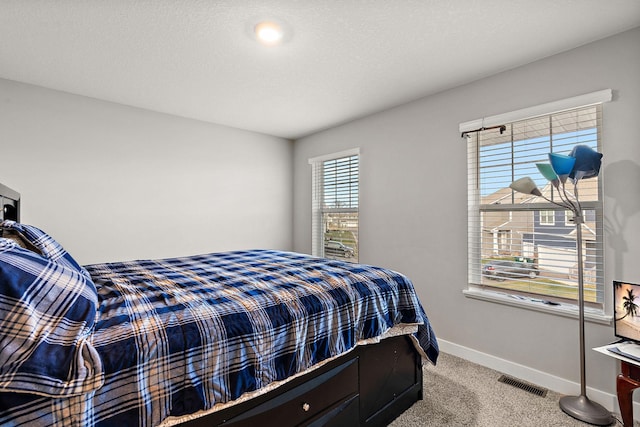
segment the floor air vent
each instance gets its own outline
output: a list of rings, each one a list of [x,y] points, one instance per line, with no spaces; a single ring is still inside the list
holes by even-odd
[[[524,382],[515,378],[506,375],[502,375],[498,380],[498,381],[521,389],[541,397],[545,397],[547,393],[546,389],[533,385]]]

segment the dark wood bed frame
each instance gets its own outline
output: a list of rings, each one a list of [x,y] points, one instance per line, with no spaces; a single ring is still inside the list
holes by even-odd
[[[417,401],[423,399],[422,362],[411,338],[406,335],[384,339],[380,343],[361,346],[318,369],[291,381],[268,393],[218,412],[181,424],[186,427],[225,426],[241,427],[286,426],[386,426]]]
[[[0,205],[2,208],[0,220],[8,219],[18,221],[20,212],[20,194],[17,192],[2,184],[0,184]]]
[[[381,340],[379,343],[360,346],[348,353],[306,374],[296,378],[267,393],[230,407],[181,423],[185,427],[230,426],[234,427],[297,426],[386,426],[417,401],[423,398],[422,360],[410,336],[397,336]],[[2,219],[20,220],[20,194],[0,183],[0,200],[2,207]]]

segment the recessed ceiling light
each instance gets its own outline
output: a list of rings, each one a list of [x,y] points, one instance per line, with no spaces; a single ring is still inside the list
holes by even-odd
[[[275,22],[269,21],[265,21],[257,24],[254,29],[257,40],[264,45],[271,46],[279,44],[283,39],[284,35],[284,31],[281,25]]]

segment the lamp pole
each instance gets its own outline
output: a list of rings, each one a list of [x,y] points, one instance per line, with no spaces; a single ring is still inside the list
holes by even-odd
[[[583,259],[582,236],[582,225],[584,221],[582,214],[581,209],[573,206],[570,208],[574,215],[574,220],[576,227],[577,262],[578,270],[579,333],[580,349],[580,382],[581,388],[579,396],[565,396],[560,399],[559,405],[562,410],[569,415],[575,418],[594,425],[604,426],[612,424],[614,420],[610,412],[605,408],[599,404],[590,400],[586,394],[586,376],[585,353],[584,302],[584,280]]]
[[[535,163],[538,169],[544,177],[548,179],[557,190],[561,201],[555,201],[544,196],[535,183],[530,177],[523,177],[511,183],[510,188],[521,193],[538,196],[551,203],[571,211],[574,215],[574,222],[576,226],[576,235],[578,278],[578,294],[580,357],[580,380],[581,390],[579,396],[565,396],[560,399],[559,406],[567,414],[577,419],[591,424],[603,426],[612,424],[614,420],[610,412],[601,405],[588,399],[586,395],[585,339],[584,304],[584,275],[582,239],[582,225],[584,221],[578,195],[578,183],[580,179],[597,177],[600,169],[602,155],[586,145],[577,145],[572,150],[570,155],[548,153],[550,164]],[[569,177],[573,183],[574,194],[570,197],[564,185]]]

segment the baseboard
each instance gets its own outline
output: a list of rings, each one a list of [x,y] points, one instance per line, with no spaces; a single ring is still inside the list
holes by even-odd
[[[564,395],[574,395],[579,394],[580,388],[580,384],[522,365],[484,353],[456,344],[444,340],[438,339],[440,350],[446,353],[453,355],[514,377],[548,389]],[[619,409],[616,395],[592,388],[587,387],[587,394],[590,399],[597,402],[613,413],[619,414]],[[634,405],[634,419],[640,419],[640,404],[636,402]]]

